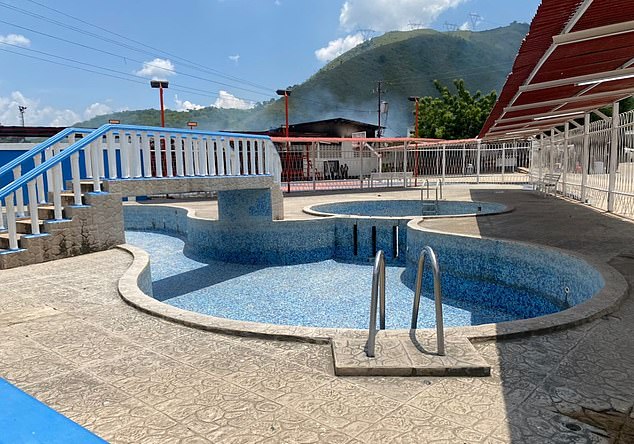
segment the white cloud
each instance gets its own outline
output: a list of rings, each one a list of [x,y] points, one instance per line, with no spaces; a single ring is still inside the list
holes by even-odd
[[[219,108],[247,109],[255,108],[255,102],[250,101],[239,98],[233,95],[226,91],[220,90],[219,92],[219,96],[212,105],[213,106]]]
[[[315,57],[322,62],[328,62],[358,45],[363,43],[364,39],[362,33],[356,33],[329,42],[327,46],[319,49],[315,51]]]
[[[282,4],[281,0],[275,0],[274,3],[277,6],[281,6]]]
[[[4,43],[17,46],[26,47],[30,47],[31,43],[30,39],[29,39],[23,35],[15,34],[10,34],[6,35],[0,35],[0,43]]]
[[[96,102],[88,106],[84,111],[83,116],[85,120],[87,120],[97,116],[108,114],[113,112],[113,109],[108,105],[100,102]]]
[[[229,59],[234,62],[237,63],[239,62],[240,56],[239,54],[235,54],[237,55],[232,55],[228,56]]]
[[[7,97],[0,96],[0,124],[9,126],[21,124],[20,114],[18,110],[18,106],[26,106],[25,117],[25,124],[28,126],[68,126],[80,121],[89,119],[96,116],[106,114],[113,112],[112,107],[104,103],[98,102],[93,103],[80,112],[69,109],[61,109],[48,105],[43,105],[39,100],[26,97],[21,91],[14,91]]]
[[[361,28],[370,28],[376,31],[383,32],[395,30],[406,30],[410,22],[421,23],[425,26],[429,26],[443,11],[457,6],[468,0],[347,0],[342,7],[339,20],[342,28],[349,31]]]
[[[466,20],[459,28],[459,30],[463,31],[467,31],[471,30],[471,24],[467,21]]]
[[[193,103],[187,100],[183,100],[185,101],[179,99],[178,95],[175,95],[176,110],[179,111],[185,111],[198,110],[204,108],[205,106]]]
[[[147,61],[143,63],[143,67],[139,70],[134,72],[135,74],[141,76],[150,78],[154,80],[165,80],[169,76],[171,76],[175,74],[174,70],[175,68],[173,63],[168,59],[155,58],[155,59],[151,61]]]

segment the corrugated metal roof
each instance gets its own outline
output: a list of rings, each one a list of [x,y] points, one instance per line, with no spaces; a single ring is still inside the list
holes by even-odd
[[[520,131],[536,126],[543,126],[545,122],[532,120],[538,115],[544,116],[561,114],[565,110],[590,110],[605,106],[634,93],[634,78],[584,85],[565,80],[579,76],[595,75],[594,81],[600,78],[596,75],[634,66],[634,0],[543,0],[517,55],[513,68],[497,101],[479,136],[492,137],[516,130]],[[566,41],[553,42],[555,36],[564,36]],[[558,81],[557,85],[535,85],[540,83]],[[562,119],[553,118],[552,123],[559,123]],[[527,90],[519,88],[531,85]],[[619,25],[617,30],[611,25]]]

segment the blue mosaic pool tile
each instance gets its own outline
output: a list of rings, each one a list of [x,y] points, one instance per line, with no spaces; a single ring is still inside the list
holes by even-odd
[[[272,221],[271,189],[254,189],[252,190],[240,190],[218,191],[218,208],[219,220],[244,225],[263,222]]]
[[[361,201],[341,202],[315,205],[311,206],[312,210],[330,214],[360,216],[389,217],[404,217],[421,216],[423,212],[422,204],[420,200],[375,200],[371,201]],[[504,204],[489,202],[480,202],[446,201],[442,200],[438,202],[438,214],[447,216],[469,214],[492,214],[506,211],[506,207]]]
[[[179,236],[186,241],[149,233],[128,233],[129,237],[143,243],[142,247],[151,252],[154,297],[166,299],[178,306],[220,316],[263,322],[286,323],[307,322],[301,325],[362,328],[367,325],[367,309],[372,259],[372,227],[376,227],[376,247],[385,251],[390,270],[388,274],[393,290],[399,328],[403,328],[413,293],[418,254],[425,245],[431,245],[437,253],[442,271],[443,292],[449,308],[446,315],[457,325],[468,325],[537,316],[550,313],[584,301],[601,289],[604,284],[600,273],[582,260],[551,249],[499,240],[482,239],[407,229],[405,219],[358,218],[346,217],[244,224],[187,218],[185,210],[163,207],[136,206],[124,208],[127,229],[156,231]],[[240,305],[242,296],[265,300],[278,310],[289,310],[288,305],[318,303],[324,297],[343,306],[355,303],[360,305],[349,313],[323,313],[316,308],[306,308],[306,312],[292,310],[288,313],[252,313]],[[425,280],[425,297],[431,313],[422,326],[433,322],[431,275],[427,269]],[[399,226],[399,257],[394,259],[393,226]],[[357,255],[354,254],[353,228],[357,224]],[[221,304],[209,300],[210,293],[226,302]],[[282,302],[275,300],[274,295],[284,298]],[[167,272],[172,277],[163,279]]]

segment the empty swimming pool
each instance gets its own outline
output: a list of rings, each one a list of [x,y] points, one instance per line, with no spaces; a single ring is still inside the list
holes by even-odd
[[[345,262],[332,259],[308,263],[278,266],[239,264],[188,257],[183,252],[185,242],[177,237],[157,233],[128,231],[126,235],[128,243],[142,248],[150,254],[153,294],[156,299],[176,307],[217,317],[272,324],[340,328],[367,328],[372,268],[369,261]],[[543,294],[494,282],[471,280],[447,273],[443,276],[445,324],[449,326],[476,325],[534,317],[556,312],[567,307],[568,302],[555,300]],[[413,276],[409,275],[406,266],[387,266],[387,329],[407,328],[411,314]],[[433,300],[423,297],[419,320],[419,327],[432,327],[434,323]],[[426,296],[430,296],[431,285],[427,282]]]

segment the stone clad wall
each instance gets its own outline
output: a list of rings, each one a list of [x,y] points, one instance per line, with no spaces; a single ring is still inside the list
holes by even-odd
[[[65,219],[61,221],[45,221],[41,235],[23,236],[20,241],[21,250],[0,254],[0,269],[6,269],[24,265],[34,264],[77,255],[105,250],[125,242],[121,195],[109,193],[86,193],[84,197],[85,206],[67,206],[64,210]]]
[[[282,191],[270,175],[257,175],[255,176],[235,176],[201,177],[146,178],[115,180],[104,180],[103,187],[105,191],[118,193],[125,197],[198,192],[216,192],[265,189],[270,191],[270,198],[273,220],[281,220],[284,216]]]

